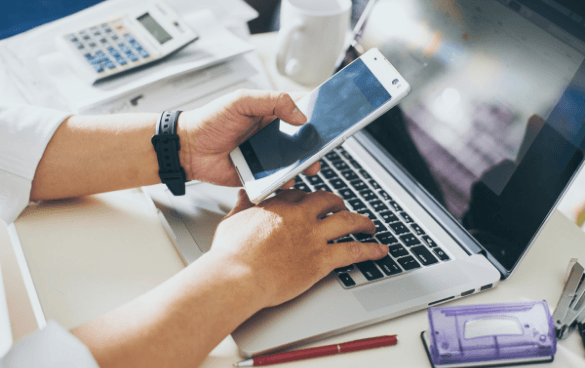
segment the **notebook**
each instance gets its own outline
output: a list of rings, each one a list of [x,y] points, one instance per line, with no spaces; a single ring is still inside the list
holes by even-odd
[[[585,106],[585,8],[568,1],[465,0],[446,2],[410,1],[377,2],[367,19],[361,42],[348,49],[349,61],[364,47],[376,46],[412,85],[412,92],[404,101],[322,159],[323,170],[315,177],[298,176],[295,188],[306,191],[329,190],[344,197],[348,209],[371,216],[377,227],[376,235],[354,234],[334,241],[341,242],[355,239],[387,243],[391,252],[381,261],[358,264],[336,270],[299,297],[281,305],[262,310],[231,333],[243,356],[254,356],[309,342],[491,289],[512,275],[583,163]],[[192,262],[209,249],[217,222],[235,205],[237,189],[216,187],[205,183],[191,183],[185,197],[173,197],[162,185],[144,188],[160,211],[161,217],[186,264]]]

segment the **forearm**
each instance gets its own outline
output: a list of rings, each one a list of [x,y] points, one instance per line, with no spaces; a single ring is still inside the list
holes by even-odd
[[[249,271],[235,264],[226,264],[226,260],[215,256],[212,251],[162,285],[134,301],[96,320],[75,329],[73,333],[90,348],[100,367],[193,367],[202,362],[211,350],[240,324],[265,305],[262,294],[258,291]]]
[[[36,200],[64,198],[130,188],[160,183],[157,157],[150,139],[155,133],[159,115],[155,113],[127,114],[96,116],[73,116],[64,121],[55,133],[48,145],[38,166],[32,184],[31,199]],[[181,140],[180,160],[189,180],[196,179],[190,176],[188,163],[190,159],[188,149],[179,119],[177,130]]]
[[[149,138],[154,134],[158,114],[127,114],[125,115],[95,116],[72,116],[63,122],[50,141],[37,168],[32,185],[31,196],[33,200],[62,198],[122,189],[151,184],[159,182],[156,156]]]

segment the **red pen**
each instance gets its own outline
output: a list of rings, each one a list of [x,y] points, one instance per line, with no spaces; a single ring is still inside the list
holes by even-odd
[[[234,367],[248,367],[269,365],[326,356],[375,348],[396,345],[398,341],[397,335],[386,335],[377,337],[358,340],[337,344],[323,346],[292,351],[257,357],[243,361],[234,364]]]

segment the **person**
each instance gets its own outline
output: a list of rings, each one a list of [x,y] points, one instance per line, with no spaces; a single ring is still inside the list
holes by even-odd
[[[352,233],[374,233],[375,226],[368,217],[347,211],[341,198],[323,190],[311,194],[290,188],[254,206],[242,189],[235,207],[218,226],[211,250],[166,282],[127,304],[68,332],[52,320],[46,328],[18,342],[0,363],[7,367],[191,367],[199,365],[212,349],[240,324],[261,309],[283,303],[299,295],[336,268],[362,261],[380,259],[389,252],[385,245],[357,242],[329,244],[330,240]],[[73,197],[159,183],[157,158],[151,140],[159,114],[130,114],[103,116],[69,116],[65,113],[28,106],[0,106],[0,211],[3,221],[12,222],[31,200],[35,201]],[[188,180],[199,180],[226,186],[241,186],[229,152],[276,117],[296,125],[303,124],[307,120],[287,93],[252,91],[237,91],[196,110],[179,114],[177,132],[180,138],[179,158]],[[315,174],[320,168],[317,162],[304,172],[308,175]]]

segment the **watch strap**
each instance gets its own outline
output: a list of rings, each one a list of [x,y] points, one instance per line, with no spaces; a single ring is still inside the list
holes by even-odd
[[[179,156],[180,144],[179,137],[176,133],[177,122],[179,115],[182,111],[173,111],[175,112],[164,111],[159,118],[156,129],[156,134],[152,137],[151,141],[156,152],[159,166],[159,176],[162,183],[166,184],[173,195],[178,196],[185,194],[185,189],[186,175],[184,170],[181,166]]]

